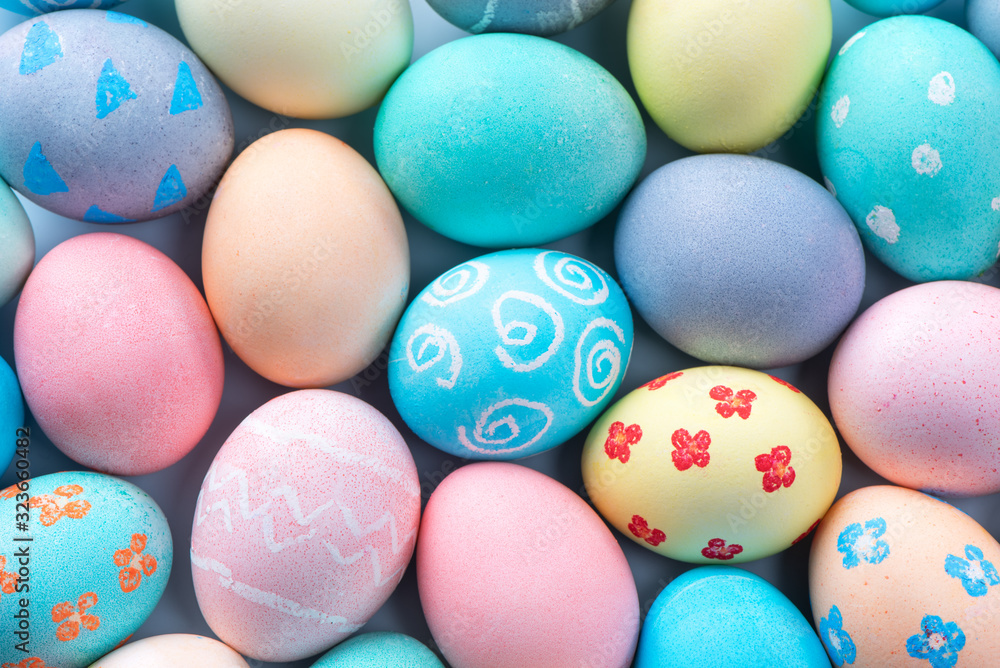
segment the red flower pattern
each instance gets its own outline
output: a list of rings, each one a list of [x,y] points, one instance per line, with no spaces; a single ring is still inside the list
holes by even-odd
[[[809,528],[794,540],[792,542],[792,546],[800,542],[804,539],[817,527],[820,522],[821,518],[815,521]]]
[[[763,480],[763,488],[765,492],[772,493],[783,487],[790,487],[795,479],[795,470],[790,466],[791,452],[787,446],[781,445],[772,448],[771,453],[758,455],[755,459],[756,470],[764,473]]]
[[[605,452],[611,460],[618,459],[623,463],[627,463],[630,457],[630,446],[639,442],[642,436],[642,432],[641,427],[637,424],[633,424],[626,427],[623,422],[616,421],[609,427],[608,434],[605,444]]]
[[[644,387],[651,391],[653,391],[662,388],[666,383],[683,375],[683,372],[674,372],[648,382],[640,387]]]
[[[702,549],[702,554],[706,559],[731,560],[735,555],[739,554],[743,551],[743,547],[738,544],[732,544],[727,546],[725,540],[720,538],[715,538],[708,541],[708,546]]]
[[[678,429],[673,433],[671,441],[675,449],[671,454],[674,465],[680,471],[685,471],[693,465],[703,468],[707,466],[710,460],[708,449],[711,443],[709,432],[703,430],[699,431],[693,436],[685,429]]]
[[[796,393],[801,393],[801,391],[786,381],[773,375],[769,375],[770,378],[776,382],[786,387]]]
[[[751,402],[758,398],[754,392],[744,389],[734,393],[731,388],[720,385],[710,389],[709,396],[718,402],[715,408],[716,412],[724,418],[729,418],[735,414],[745,420],[749,418],[752,409]]]
[[[638,515],[633,515],[631,523],[627,526],[633,535],[644,540],[649,544],[655,547],[664,541],[666,537],[664,532],[659,529],[650,529],[646,520]]]

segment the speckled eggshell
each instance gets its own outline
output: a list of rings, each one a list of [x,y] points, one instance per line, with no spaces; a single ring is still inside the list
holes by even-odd
[[[835,432],[819,408],[795,387],[777,378],[746,369],[714,366],[674,372],[647,383],[625,396],[598,419],[586,440],[582,458],[583,478],[589,498],[604,518],[631,540],[666,557],[697,563],[752,561],[780,552],[804,538],[833,503],[841,478],[841,454]]]
[[[515,464],[490,462],[466,465],[444,479],[431,496],[425,511],[417,552],[417,577],[422,608],[437,646],[453,668],[522,668],[526,666],[627,668],[632,660],[639,629],[638,597],[630,569],[619,545],[596,513],[574,492],[543,474]]]
[[[411,637],[400,633],[382,632],[373,632],[356,636],[338,645],[321,657],[316,663],[312,664],[312,668],[444,668],[437,656],[423,644]]]
[[[205,477],[197,504],[191,538],[191,559],[195,592],[203,615],[217,637],[248,657],[272,662],[295,661],[322,652],[359,629],[393,593],[412,555],[420,518],[420,490],[415,464],[405,441],[389,420],[371,406],[351,396],[327,390],[302,390],[279,396],[250,414],[225,442]]]
[[[969,31],[987,46],[994,55],[1000,54],[1000,0],[967,0],[965,7],[966,19]]]
[[[58,10],[81,8],[100,9],[109,9],[120,4],[126,0],[0,0],[0,8],[26,16],[35,16],[40,14]]]
[[[425,441],[449,453],[468,459],[516,459],[537,454],[565,442],[591,422],[612,399],[626,372],[632,348],[633,331],[630,307],[620,288],[603,270],[587,261],[562,252],[520,248],[482,256],[448,270],[423,290],[407,309],[393,339],[388,361],[389,387],[394,404],[409,427]]]
[[[878,17],[886,17],[904,14],[917,14],[925,12],[941,4],[945,0],[845,0],[846,3],[863,12]]]
[[[0,35],[0,116],[5,120],[0,131],[0,175],[21,194],[46,209],[69,218],[100,223],[117,223],[155,219],[176,212],[198,199],[214,185],[230,157],[234,142],[231,113],[221,88],[194,53],[169,34],[130,15],[97,10],[79,9],[55,12],[38,19],[30,19]]]
[[[748,156],[712,155],[691,157],[671,162],[651,174],[632,192],[622,210],[615,235],[615,261],[623,287],[642,317],[670,343],[705,362],[763,368],[776,368],[799,363],[823,350],[843,331],[858,308],[865,285],[865,263],[862,245],[850,218],[834,197],[806,175],[776,162]]]
[[[607,215],[627,193],[638,176],[646,154],[646,134],[637,107],[621,84],[600,65],[577,51],[553,41],[529,35],[488,34],[448,42],[420,59],[394,83],[381,107],[375,124],[374,147],[378,168],[400,203],[419,221],[447,237],[476,246],[515,247],[544,244],[583,230]]]
[[[644,622],[635,663],[636,668],[703,668],[721,663],[733,666],[753,666],[757,668],[825,668],[829,666],[823,646],[807,619],[779,590],[761,577],[740,569],[722,566],[710,566],[690,570],[675,579],[657,596]]]
[[[91,668],[205,668],[250,668],[248,663],[236,652],[221,642],[201,636],[188,634],[169,634],[149,637],[125,645],[92,664]]]
[[[16,452],[17,439],[24,435],[16,432],[25,424],[24,405],[20,388],[17,377],[6,361],[0,357],[0,473],[6,471]]]
[[[865,311],[848,329],[832,357],[828,380],[828,391],[833,418],[842,437],[863,462],[886,479],[900,485],[946,495],[983,495],[1000,491],[1000,455],[995,444],[1000,437],[1000,381],[992,361],[1000,354],[1000,288],[968,282],[942,281],[911,287],[887,296]]]
[[[1000,546],[984,528],[957,508],[924,494],[899,487],[879,486],[858,489],[839,500],[829,511],[814,537],[809,564],[809,590],[813,614],[820,636],[835,666],[882,668],[886,666],[929,666],[936,668],[959,666],[993,666],[1000,651],[1000,576],[995,565],[1000,564]]]
[[[153,610],[167,586],[172,564],[172,538],[166,518],[156,502],[138,487],[126,481],[96,473],[75,471],[56,473],[24,481],[26,492],[13,485],[0,493],[0,520],[7,529],[0,533],[0,576],[4,587],[0,605],[6,639],[0,646],[0,664],[38,667],[82,668],[109,652],[139,628]],[[27,601],[29,619],[24,637],[15,639],[15,616],[22,608],[21,600]],[[27,531],[17,530],[25,509],[23,503],[28,505]],[[20,652],[14,644],[26,640],[28,653]]]
[[[969,278],[986,270],[997,260],[1000,235],[1000,145],[1000,65],[986,47],[967,32],[947,22],[922,16],[900,16],[871,24],[844,43],[825,80],[818,102],[818,157],[825,178],[858,227],[864,245],[892,270],[913,281]]]
[[[14,350],[17,372],[30,411],[53,444],[73,460],[91,468],[120,475],[141,475],[164,469],[188,453],[207,432],[221,400],[224,372],[221,344],[205,302],[187,275],[163,253],[137,239],[114,233],[94,233],[74,237],[56,246],[36,266],[23,290],[14,321]]]
[[[523,33],[541,36],[551,36],[568,31],[591,19],[611,4],[613,0],[547,0],[542,2],[522,0],[430,0],[428,4],[440,15],[454,25],[471,33],[496,32]]]
[[[351,2],[330,2],[326,0],[231,0],[222,4],[200,0],[176,0],[176,8],[185,37],[218,77],[241,96],[266,109],[297,118],[332,118],[353,114],[376,104],[399,74],[409,65],[414,39],[412,14],[408,0],[359,0]]]
[[[227,343],[248,366],[271,381],[294,387],[323,387],[344,381],[368,366],[386,346],[406,303],[409,283],[409,252],[404,224],[391,194],[370,164],[348,145],[324,133],[305,129],[277,131],[257,141],[236,159],[219,186],[209,211],[202,250],[202,267],[207,301]]]
[[[628,63],[639,97],[656,124],[674,141],[697,152],[751,152],[782,136],[806,110],[824,74],[832,38],[832,14],[829,0],[770,0],[764,4],[747,0],[637,0],[631,5],[627,33]]]
[[[24,208],[9,187],[0,180],[0,306],[8,304],[21,289],[34,264],[35,254],[35,242],[33,230]]]

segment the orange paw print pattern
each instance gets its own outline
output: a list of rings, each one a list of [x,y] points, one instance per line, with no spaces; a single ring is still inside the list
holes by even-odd
[[[51,526],[64,517],[75,519],[81,519],[88,513],[91,508],[90,502],[85,500],[68,500],[84,491],[82,486],[73,484],[58,487],[54,491],[55,496],[46,494],[32,497],[29,502],[29,508],[41,508],[39,519],[43,526]]]
[[[17,577],[13,572],[6,571],[6,557],[0,555],[0,597],[4,594],[11,594],[15,593]]]
[[[0,491],[0,499],[10,499],[15,498],[20,491],[16,484]],[[5,666],[9,664],[3,664]]]
[[[143,554],[147,541],[147,536],[143,534],[132,534],[130,548],[118,549],[114,554],[114,561],[116,565],[122,568],[119,574],[119,582],[123,592],[128,593],[138,588],[144,574],[148,577],[154,574],[157,569],[157,560],[150,554]]]
[[[32,657],[21,660],[19,663],[3,663],[0,668],[55,668],[51,666],[47,666],[41,658],[37,657]]]
[[[75,639],[79,635],[81,628],[93,631],[100,627],[100,619],[95,615],[87,614],[86,611],[97,604],[98,598],[95,592],[88,592],[80,596],[75,607],[69,602],[60,603],[53,607],[52,612],[53,622],[60,623],[55,634],[59,640],[65,642]]]

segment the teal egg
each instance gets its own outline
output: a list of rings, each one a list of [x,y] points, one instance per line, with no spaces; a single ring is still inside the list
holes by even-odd
[[[420,438],[440,449],[463,458],[482,460],[512,460],[537,454],[565,442],[598,416],[613,398],[625,374],[632,348],[633,326],[629,305],[620,287],[599,267],[567,253],[534,249],[501,251],[470,260],[442,274],[419,294],[404,313],[391,344],[388,367],[390,394],[403,420]]]
[[[1000,66],[989,50],[969,33],[945,21],[921,16],[900,16],[869,25],[846,42],[832,64],[818,99],[818,156],[827,184],[854,220],[865,246],[894,271],[913,281],[972,278],[997,261],[1000,232]]]
[[[607,215],[629,191],[645,159],[646,137],[638,108],[620,83],[597,63],[569,47],[535,36],[497,33],[473,36],[445,44],[419,60],[401,75],[385,97],[375,124],[374,149],[379,171],[396,198],[417,220],[445,236],[469,244],[488,247],[520,247],[547,243],[585,229]]]
[[[914,14],[926,12],[940,4],[945,0],[845,0],[848,4],[861,11],[874,16],[883,17],[905,14]]]
[[[14,457],[16,450],[17,439],[22,435],[17,431],[24,425],[24,404],[18,380],[14,372],[5,360],[0,357],[0,472],[5,471]]]
[[[0,591],[0,615],[4,620],[6,640],[0,646],[0,663],[17,663],[34,656],[47,666],[78,668],[88,665],[109,652],[139,628],[153,610],[165,589],[172,565],[172,538],[165,516],[154,500],[135,485],[103,474],[73,471],[46,475],[26,481],[26,492],[13,486],[0,493]],[[14,643],[27,643],[21,648]]]
[[[661,666],[676,668],[700,668],[717,665],[763,668],[828,668],[830,664],[820,640],[802,613],[776,588],[760,577],[738,568],[718,566],[691,569],[674,580],[657,596],[642,627],[635,664],[636,668],[657,668]]]
[[[390,632],[373,632],[356,636],[338,645],[321,657],[311,668],[444,668],[439,659],[425,646],[411,637],[403,634]]]

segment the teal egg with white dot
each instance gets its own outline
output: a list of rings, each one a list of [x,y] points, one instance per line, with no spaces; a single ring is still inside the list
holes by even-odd
[[[970,278],[988,269],[1000,256],[1000,65],[990,51],[971,34],[945,21],[921,16],[900,16],[870,24],[845,42],[832,64],[818,98],[818,157],[827,185],[854,220],[865,246],[887,266],[912,281]]]
[[[322,656],[316,663],[312,664],[313,668],[444,668],[441,662],[432,651],[415,639],[404,634],[389,632],[372,632],[359,635],[343,642]]]
[[[26,16],[32,16],[58,10],[82,8],[101,9],[109,9],[120,4],[126,0],[0,0],[0,8]]]

